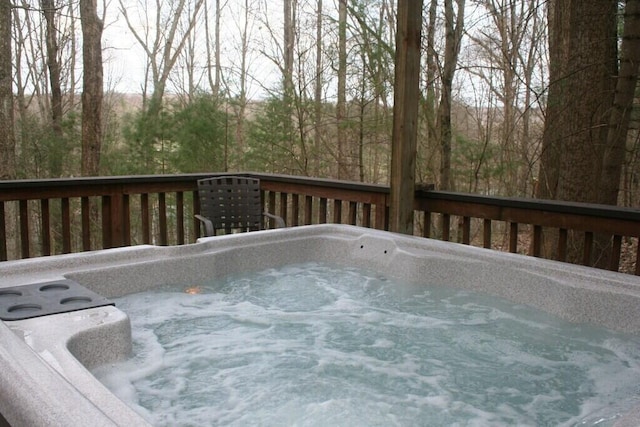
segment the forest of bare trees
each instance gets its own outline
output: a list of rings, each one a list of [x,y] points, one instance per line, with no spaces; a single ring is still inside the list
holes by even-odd
[[[395,42],[398,4],[393,0],[184,0],[147,2],[138,0],[64,2],[57,0],[0,0],[0,179],[249,170],[380,183],[389,183],[393,110]],[[640,207],[640,156],[637,79],[640,51],[640,0],[424,0],[421,52],[420,99],[416,156],[416,181],[441,189],[495,195],[537,197]],[[142,65],[141,71],[132,63],[125,63],[119,76],[111,61],[130,57],[113,48],[113,36],[104,36],[116,23],[125,42]],[[124,78],[136,78],[136,88],[119,85]]]

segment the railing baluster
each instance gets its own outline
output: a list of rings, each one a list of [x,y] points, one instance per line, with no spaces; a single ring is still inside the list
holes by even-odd
[[[442,240],[445,241],[449,241],[450,239],[450,215],[448,214],[443,214],[442,217]]]
[[[484,219],[483,222],[483,247],[489,249],[491,248],[492,244],[492,223],[490,219]]]
[[[371,226],[371,205],[370,203],[367,203],[363,204],[363,226],[366,227],[370,228]]]
[[[166,201],[166,193],[160,192],[158,195],[158,212],[159,220],[158,218],[159,230],[159,239],[160,245],[165,246],[168,244],[167,226]]]
[[[532,251],[531,255],[535,257],[539,257],[541,256],[542,244],[542,227],[539,225],[534,225],[533,230],[533,238]]]
[[[61,201],[62,225],[62,249],[63,253],[71,253],[71,226],[70,203],[69,198],[62,198]]]
[[[42,236],[41,235],[42,247],[42,255],[47,256],[51,255],[51,239],[50,218],[49,199],[40,199],[41,226],[41,230]]]
[[[635,271],[635,275],[640,276],[640,238],[636,238],[636,244],[637,242],[636,249],[636,254]]]
[[[323,197],[320,198],[319,207],[319,214],[318,223],[321,224],[325,224],[327,221],[327,198]]]
[[[349,204],[348,216],[348,220],[350,225],[356,225],[357,221],[357,202],[353,201],[350,201]]]
[[[292,226],[298,226],[299,224],[299,195],[297,194],[292,194]]]
[[[5,202],[0,202],[0,261],[5,261],[8,259],[7,244],[6,222],[5,221],[6,217],[5,210]]]
[[[140,195],[141,215],[142,239],[143,244],[151,244],[151,233],[150,218],[149,197],[149,193],[144,193]]]
[[[423,230],[423,237],[428,238],[432,237],[431,236],[431,229],[432,225],[431,218],[431,212],[428,211],[424,211]]]
[[[111,229],[112,225],[111,216],[111,198],[107,196],[103,196],[101,204],[102,222],[102,242],[103,248],[112,248],[111,234],[112,236]]]
[[[195,242],[200,236],[200,222],[196,217],[195,219],[195,214],[200,214],[200,203],[199,196],[197,190],[192,192],[192,200],[193,210],[192,208],[193,216],[192,222],[193,226],[193,233],[192,237]],[[261,191],[261,196],[264,201],[264,191]]]
[[[276,208],[276,195],[274,191],[270,191],[269,193],[268,212],[275,212]],[[275,227],[275,220],[270,220],[270,228],[271,228]],[[283,217],[283,220],[284,218],[286,223],[286,217]]]
[[[311,225],[313,221],[312,219],[313,211],[312,207],[313,205],[313,197],[309,195],[305,195],[304,210],[304,224],[307,225]]]
[[[284,219],[285,223],[289,225],[293,225],[291,220],[288,220],[287,216],[288,200],[288,194],[285,192],[280,192],[279,202],[280,204],[280,211],[279,216]]]
[[[470,217],[466,216],[464,216],[462,222],[462,226],[463,230],[462,243],[468,245],[470,244],[470,237],[471,221]]]
[[[122,199],[122,237],[124,246],[131,246],[131,231],[130,208],[130,196],[127,194],[123,194]]]
[[[20,200],[19,204],[20,218],[20,225],[21,247],[21,254],[22,258],[30,258],[29,224],[28,205],[28,200]]]
[[[509,239],[509,251],[512,253],[517,253],[518,237],[518,223],[516,222],[511,222],[510,224]]]

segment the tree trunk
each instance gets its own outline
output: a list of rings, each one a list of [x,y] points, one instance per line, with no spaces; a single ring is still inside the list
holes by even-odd
[[[11,18],[12,11],[10,0],[0,0],[0,180],[16,179],[15,160],[15,146],[14,123],[13,104],[12,81],[12,54],[11,43],[12,39]]]
[[[322,0],[317,0],[316,21],[316,49],[314,101],[314,148],[312,174],[315,176],[320,176],[320,160],[322,124],[322,85],[323,81],[322,64],[322,41],[323,5]]]
[[[457,16],[454,16],[453,5],[453,0],[444,0],[445,12],[445,57],[441,77],[442,83],[441,96],[438,114],[438,128],[440,133],[441,155],[440,182],[440,190],[447,190],[453,189],[454,183],[451,176],[452,130],[451,119],[452,97],[452,86],[458,58],[463,31],[464,12],[465,0],[456,0],[458,7]]]
[[[538,197],[583,202],[598,202],[598,185],[607,132],[609,110],[612,105],[616,70],[616,0],[552,0],[549,5],[550,82],[539,179]]]
[[[640,64],[640,0],[627,0],[624,13],[624,25],[621,45],[620,68],[617,78],[614,100],[610,115],[605,150],[603,158],[603,170],[598,193],[598,203],[617,205],[621,179],[622,166],[625,160],[625,153],[627,137]]]
[[[101,40],[103,25],[97,14],[97,0],[80,0],[80,10],[82,23],[83,45],[83,82],[82,105],[82,176],[94,176],[99,174],[101,144],[102,140],[102,122],[101,118],[103,97],[103,68]]]
[[[41,0],[41,5],[46,23],[46,31],[45,35],[46,43],[47,66],[49,71],[49,78],[51,95],[51,124],[54,135],[61,139],[63,135],[61,124],[63,114],[62,103],[61,78],[61,67],[58,58],[59,52],[57,40],[58,32],[56,24],[56,8],[54,0]]]
[[[616,24],[617,0],[552,0],[549,4],[549,30],[550,80],[537,197],[591,203],[599,201],[598,193],[607,136],[609,115],[613,102],[617,61],[617,29]],[[570,233],[567,248],[567,261],[582,262],[583,239]],[[607,264],[607,259],[604,250],[611,236],[595,236],[595,247],[593,251],[597,265]],[[545,233],[543,244],[546,257],[554,257],[557,245],[557,237],[552,233]]]
[[[337,94],[336,115],[337,135],[338,169],[338,179],[345,179],[349,178],[349,170],[346,158],[346,140],[347,136],[346,131],[346,84],[347,62],[346,37],[347,13],[347,0],[339,0],[338,27],[338,53]]]

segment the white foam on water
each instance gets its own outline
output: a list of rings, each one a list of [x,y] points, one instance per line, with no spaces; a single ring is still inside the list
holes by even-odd
[[[130,295],[116,300],[116,305],[131,316],[135,356],[128,361],[96,369],[94,373],[106,386],[156,426],[216,425],[309,426],[332,425],[364,426],[417,425],[441,426],[532,425],[607,425],[640,400],[640,338],[567,323],[528,308],[482,295],[431,286],[418,287],[388,281],[382,276],[355,270],[308,263],[210,283],[185,284],[150,293]]]

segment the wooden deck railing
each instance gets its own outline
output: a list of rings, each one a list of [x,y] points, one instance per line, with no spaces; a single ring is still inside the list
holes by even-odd
[[[213,174],[172,175],[0,181],[0,260],[24,258],[140,244],[177,245],[194,242],[200,232],[198,221],[193,219],[199,208],[196,192],[196,180]],[[548,256],[563,261],[575,256],[577,235],[581,264],[602,266],[602,262],[594,255],[603,253],[597,246],[606,246],[607,269],[640,275],[640,252],[637,247],[640,234],[640,210],[586,204],[484,196],[422,189],[416,191],[414,234],[535,256]],[[260,179],[266,209],[283,217],[289,226],[324,223],[345,223],[387,230],[389,189],[385,186],[302,177],[247,173]]]

